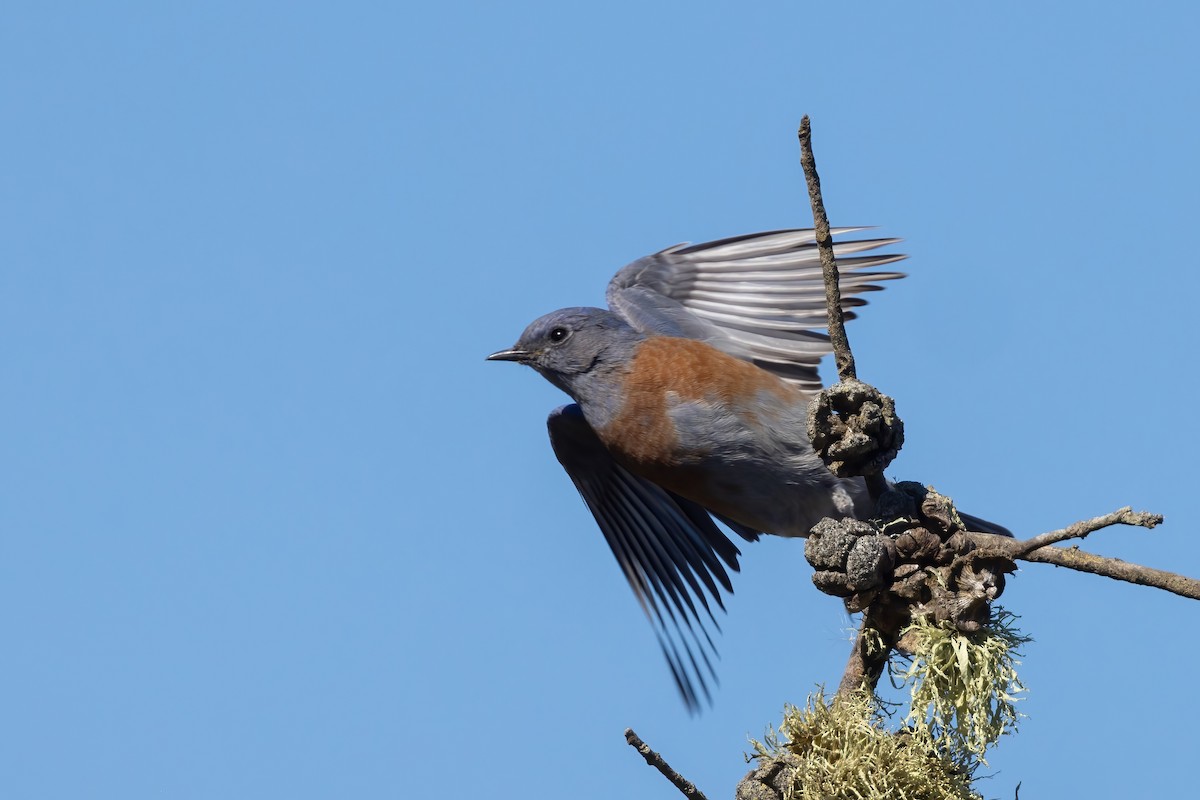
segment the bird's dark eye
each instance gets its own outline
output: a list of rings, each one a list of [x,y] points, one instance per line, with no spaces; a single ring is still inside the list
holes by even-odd
[[[556,327],[549,332],[549,340],[553,343],[557,344],[566,340],[569,335],[568,329],[561,327]]]

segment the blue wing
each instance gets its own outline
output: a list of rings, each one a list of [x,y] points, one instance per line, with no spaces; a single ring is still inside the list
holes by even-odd
[[[594,516],[626,578],[653,627],[685,704],[694,711],[711,699],[709,683],[717,681],[713,664],[717,652],[706,625],[720,630],[711,605],[724,609],[720,590],[733,591],[727,570],[738,571],[738,550],[701,507],[627,471],[613,459],[575,404],[553,410],[547,422],[551,443],[557,457]],[[739,525],[738,534],[752,541],[758,534]]]
[[[822,356],[831,351],[827,336],[811,329],[826,326],[825,294],[818,251],[813,230],[786,230],[745,235],[697,245],[678,245],[630,263],[616,274],[607,288],[607,303],[639,331],[699,339],[723,351],[757,365],[808,391],[821,388],[816,368]],[[880,289],[876,282],[904,277],[900,272],[866,272],[862,270],[899,261],[906,256],[895,254],[852,255],[896,243],[897,239],[873,239],[835,243],[844,310],[867,304],[859,294]],[[864,228],[834,228],[833,234],[853,233]]]

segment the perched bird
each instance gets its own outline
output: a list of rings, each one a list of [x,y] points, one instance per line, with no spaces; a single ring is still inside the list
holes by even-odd
[[[530,323],[514,346],[487,357],[529,365],[576,402],[553,410],[547,422],[553,450],[591,511],[654,629],[686,706],[693,710],[710,697],[715,649],[705,621],[719,629],[709,601],[724,609],[720,589],[732,592],[728,571],[737,571],[740,552],[712,517],[749,542],[763,533],[803,537],[823,516],[868,518],[872,505],[862,478],[839,479],[814,455],[806,430],[807,400],[820,386],[817,364],[832,349],[825,334],[811,330],[826,324],[825,295],[814,230],[785,230],[745,235],[697,245],[678,245],[637,260],[618,271],[607,287],[608,310],[580,307],[557,310]],[[902,260],[904,255],[854,255],[896,243],[894,238],[835,243],[844,309],[864,305],[861,293],[880,289],[879,282],[904,277],[902,272],[864,270]],[[834,235],[864,230],[842,227]]]

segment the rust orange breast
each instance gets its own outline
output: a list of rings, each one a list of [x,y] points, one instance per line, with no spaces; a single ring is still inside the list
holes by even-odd
[[[668,413],[668,402],[703,400],[725,406],[744,405],[744,401],[766,391],[787,399],[795,394],[797,402],[803,401],[798,391],[772,374],[696,340],[671,337],[653,337],[642,343],[631,360],[623,377],[624,402],[612,422],[596,432],[614,455],[648,477],[664,467],[680,464],[675,427]]]

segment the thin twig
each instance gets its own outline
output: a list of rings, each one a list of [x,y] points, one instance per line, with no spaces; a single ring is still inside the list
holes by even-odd
[[[685,797],[692,798],[696,800],[708,800],[703,793],[669,766],[665,760],[656,752],[650,749],[630,727],[625,730],[626,742],[634,747],[643,757],[647,763],[655,768],[669,780]]]
[[[1177,574],[1080,550],[1076,547],[1066,548],[1051,545],[1074,538],[1083,538],[1102,528],[1118,524],[1154,528],[1163,521],[1162,515],[1146,512],[1135,512],[1128,506],[1108,514],[1078,522],[1064,528],[1022,540],[982,533],[969,533],[969,538],[982,549],[1015,560],[1050,564],[1164,590],[1187,598],[1200,600],[1200,580]]]
[[[798,132],[801,150],[801,164],[804,172],[813,214],[816,241],[820,255],[826,295],[828,329],[835,356],[839,378],[844,381],[857,379],[854,359],[846,336],[837,265],[834,255],[829,223],[822,199],[819,176],[816,169],[811,139],[811,127],[809,117],[804,114]]]
[[[1009,555],[1014,558],[1019,558],[1039,548],[1074,538],[1084,538],[1091,533],[1106,527],[1118,524],[1145,527],[1151,529],[1162,523],[1164,516],[1145,512],[1134,512],[1131,507],[1127,506],[1111,513],[1088,520],[1077,522],[1065,528],[1041,534],[1021,542],[1016,550]]]
[[[828,218],[824,205],[811,140],[811,124],[808,115],[803,115],[798,134],[801,151],[801,164],[805,176],[814,222],[815,237],[819,252],[826,295],[827,325],[840,381],[847,382],[857,380],[856,366],[845,329],[845,320],[842,306],[838,270],[834,253]],[[887,482],[881,472],[864,476],[870,497],[875,500],[887,490]]]

